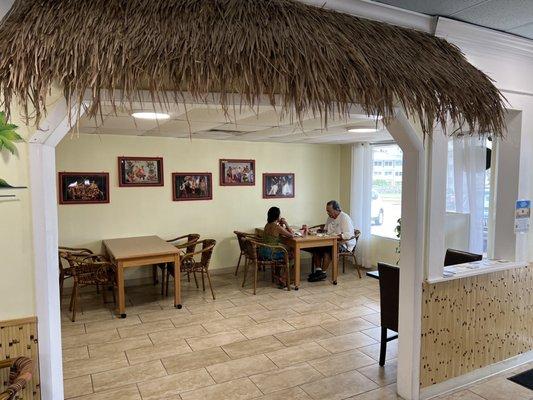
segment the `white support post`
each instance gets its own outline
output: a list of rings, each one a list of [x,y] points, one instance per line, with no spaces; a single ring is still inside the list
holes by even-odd
[[[386,127],[402,149],[403,153],[402,210],[402,226],[400,270],[399,325],[399,340],[397,386],[397,393],[406,400],[419,400],[421,313],[422,286],[424,271],[425,238],[424,233],[425,211],[425,153],[422,136],[414,128],[403,112],[398,111],[395,119]]]
[[[426,257],[427,271],[426,278],[429,279],[441,278],[443,271],[445,252],[446,233],[444,228],[446,223],[446,187],[447,171],[448,139],[440,127],[436,127],[431,137],[427,139],[428,159],[428,177],[427,182],[428,188],[427,211],[427,232],[426,236],[427,252]]]
[[[58,226],[55,169],[55,148],[41,143],[29,143],[30,161],[30,170],[33,222],[33,243],[35,258],[35,288],[36,310],[38,322],[39,352],[39,360],[41,396],[43,400],[63,399],[63,382],[61,340],[61,326],[58,272]]]

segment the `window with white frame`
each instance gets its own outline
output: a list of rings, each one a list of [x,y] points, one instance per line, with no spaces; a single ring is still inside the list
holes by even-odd
[[[373,163],[374,167],[379,166],[379,170],[373,169],[372,179],[371,208],[371,234],[385,237],[396,238],[395,229],[401,216],[402,165],[403,161],[403,154],[399,146],[394,144],[388,145],[372,145],[372,151]]]
[[[466,137],[450,139],[448,143],[446,200],[446,211],[467,215],[464,231],[459,234],[464,235],[464,248],[459,249],[476,253],[487,254],[488,249],[489,209],[492,197],[492,189],[491,185],[493,169],[491,165],[492,151],[492,142],[490,138]]]

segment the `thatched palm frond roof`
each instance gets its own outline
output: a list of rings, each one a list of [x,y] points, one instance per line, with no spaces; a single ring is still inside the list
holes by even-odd
[[[222,104],[227,107],[230,93],[238,93],[245,104],[253,106],[263,94],[274,104],[299,115],[310,111],[326,116],[336,112],[346,114],[351,104],[360,104],[367,113],[391,117],[395,105],[401,104],[409,114],[419,117],[424,133],[430,133],[435,120],[444,124],[448,116],[455,122],[469,127],[471,132],[501,134],[504,126],[504,112],[502,96],[487,76],[467,62],[459,49],[442,39],[420,32],[331,11],[289,0],[18,0],[0,27],[0,89],[6,110],[15,96],[26,106],[34,105],[37,119],[45,112],[46,96],[53,82],[58,82],[64,89],[67,99],[82,98],[87,90],[93,91],[93,102],[88,114],[96,115],[100,106],[101,89],[122,90],[117,103],[132,101],[139,89],[148,89],[159,102],[181,101],[180,93],[187,91],[199,100],[208,92],[219,92]],[[162,96],[164,90],[173,92],[174,98]]]

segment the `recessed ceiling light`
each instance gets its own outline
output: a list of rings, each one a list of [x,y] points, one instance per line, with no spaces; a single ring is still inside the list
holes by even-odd
[[[362,128],[350,128],[349,127],[348,132],[355,133],[373,133],[378,131],[378,129],[376,128],[366,128],[360,127]]]
[[[130,115],[135,118],[141,119],[160,120],[165,120],[170,118],[170,115],[166,113],[145,112],[144,112],[136,112]]]

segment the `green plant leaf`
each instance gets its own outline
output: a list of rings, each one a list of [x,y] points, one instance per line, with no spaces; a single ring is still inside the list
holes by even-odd
[[[22,141],[23,139],[20,135],[13,130],[7,130],[3,131],[0,127],[0,136],[1,136],[10,141]]]
[[[12,188],[12,186],[5,181],[6,180],[0,178],[0,188]]]
[[[11,154],[14,154],[16,152],[16,148],[12,141],[3,137],[4,136],[0,136],[0,151],[4,148],[8,150]]]

